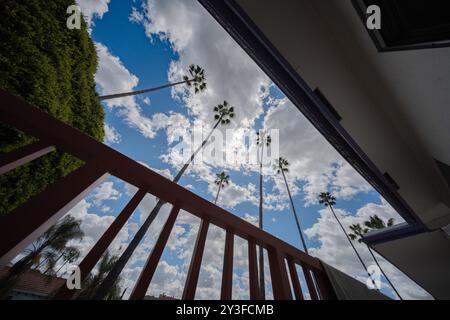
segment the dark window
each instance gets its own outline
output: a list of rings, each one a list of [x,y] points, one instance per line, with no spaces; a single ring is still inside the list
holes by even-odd
[[[333,115],[339,122],[340,120],[341,122],[342,118],[336,110],[328,100],[318,88],[317,87],[314,91],[315,94]]]
[[[445,47],[450,46],[450,0],[444,0],[352,0],[353,3],[363,21],[365,29],[367,19],[366,8],[371,5],[378,5],[381,10],[381,30],[368,30],[375,44],[380,51],[387,51],[430,48],[437,47]]]

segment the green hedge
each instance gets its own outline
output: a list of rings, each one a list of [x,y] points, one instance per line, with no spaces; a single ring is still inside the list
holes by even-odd
[[[23,1],[11,0],[0,0],[0,87],[5,90],[24,99],[39,108],[101,141],[104,135],[103,127],[104,113],[95,90],[94,76],[97,68],[97,53],[83,20],[81,30],[70,30],[66,27],[67,7],[76,3],[72,0],[27,0]],[[54,152],[42,158],[0,177],[0,215],[10,211],[32,196],[40,192],[48,185],[66,175],[80,165],[80,161],[69,155],[58,152]],[[32,142],[32,138],[27,136],[0,123],[0,152],[4,153]]]

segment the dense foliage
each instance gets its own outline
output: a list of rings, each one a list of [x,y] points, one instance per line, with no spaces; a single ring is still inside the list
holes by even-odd
[[[28,0],[24,1],[10,0],[0,0],[0,88],[20,97],[50,114],[99,140],[103,139],[103,127],[104,113],[95,91],[94,77],[97,66],[97,57],[95,47],[83,20],[81,30],[69,30],[66,25],[68,6],[75,4],[75,0]],[[0,177],[0,215],[9,212],[27,199],[43,190],[46,186],[66,175],[80,165],[80,161],[69,155],[57,151]],[[0,152],[4,153],[32,142],[33,139],[0,123]]]

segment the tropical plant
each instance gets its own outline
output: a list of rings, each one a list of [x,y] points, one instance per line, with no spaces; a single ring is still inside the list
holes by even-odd
[[[229,175],[228,175],[224,172],[220,172],[222,173],[216,174],[216,179],[214,182],[218,187],[218,189],[214,203],[215,204],[217,204],[218,199],[221,189],[225,187],[229,184]]]
[[[188,70],[189,75],[183,76],[183,81],[168,84],[161,86],[156,87],[137,91],[101,96],[100,97],[101,100],[107,100],[129,96],[143,94],[158,91],[167,88],[183,84],[193,88],[195,93],[201,92],[205,90],[207,85],[206,82],[205,70],[199,66],[191,64]]]
[[[83,281],[82,289],[80,293],[78,294],[77,299],[82,300],[90,300],[94,298],[95,293],[108,274],[114,266],[118,259],[118,256],[113,256],[107,251],[103,256],[99,263],[98,270],[95,275],[91,274]],[[111,300],[121,300],[122,298],[120,284],[121,280],[120,275],[115,281],[113,285],[109,290],[104,299]]]
[[[366,265],[359,254],[349,236],[345,230],[340,220],[334,210],[333,207],[336,203],[336,198],[333,196],[328,192],[322,192],[319,196],[319,203],[325,205],[325,207],[329,207],[334,217],[335,218],[346,237],[356,255],[357,255],[358,259],[371,280],[375,289],[377,287],[366,266]]]
[[[394,223],[394,218],[390,218],[386,223],[376,215],[372,216],[371,216],[368,221],[364,222],[364,224],[367,228],[374,229],[384,229],[384,228],[392,226]]]
[[[364,242],[362,240],[365,234],[374,229],[382,229],[386,227],[392,226],[394,223],[394,219],[392,218],[388,220],[387,224],[381,219],[377,215],[369,217],[369,220],[364,222],[364,228],[359,223],[351,225],[349,228],[354,233],[349,233],[349,237],[354,241],[356,240],[360,243]],[[400,300],[403,300],[401,296],[384,271],[381,267],[377,259],[370,246],[366,244],[367,247],[371,255],[379,269]]]
[[[53,268],[59,252],[64,251],[69,240],[82,239],[84,234],[80,227],[81,221],[76,219],[71,216],[67,216],[56,224],[48,229],[38,240],[33,243],[31,247],[25,251],[25,256],[18,261],[10,268],[8,273],[0,282],[0,297],[4,298],[14,286],[23,274],[30,270],[34,266],[39,266],[43,257],[47,262],[47,266]]]
[[[72,30],[68,29],[63,18],[68,7],[76,4],[76,0],[30,0],[24,1],[0,0],[0,38],[2,43],[0,47],[0,88],[24,100],[51,115],[98,140],[103,141],[104,135],[104,112],[96,93],[94,76],[97,68],[97,52],[91,39],[85,22],[81,18],[81,28]],[[0,176],[0,215],[7,214],[82,164],[80,160],[61,151],[54,151],[21,167]],[[0,123],[0,154],[6,153],[36,141],[33,137]]]
[[[266,133],[268,132],[264,130],[261,132],[257,132],[257,137],[256,141],[259,152],[259,188],[259,228],[263,230],[263,171],[263,167],[264,147],[269,147],[272,141],[271,136]],[[264,250],[260,245],[259,250],[259,264],[260,268],[259,272],[260,292],[261,299],[265,299],[265,287],[264,264]]]
[[[289,171],[289,161],[284,158],[280,157],[280,158],[276,160],[276,165],[275,163],[274,167],[277,172],[277,174],[282,174],[288,194],[290,201],[294,218],[295,219],[298,230],[304,250],[308,255],[308,251],[301,227],[300,223],[293,201],[288,183],[286,177],[285,173]]]
[[[124,267],[131,257],[132,254],[144,237],[150,226],[164,204],[164,201],[158,199],[158,202],[137,232],[125,250],[114,265],[98,289],[94,296],[94,299],[99,300],[104,299],[113,286]],[[203,148],[213,133],[219,125],[226,125],[230,123],[232,118],[235,116],[234,109],[228,102],[224,101],[224,103],[213,108],[215,113],[214,118],[216,122],[212,129],[202,143],[191,155],[188,161],[184,165],[173,180],[173,182],[178,183],[180,179],[193,161],[195,157]]]

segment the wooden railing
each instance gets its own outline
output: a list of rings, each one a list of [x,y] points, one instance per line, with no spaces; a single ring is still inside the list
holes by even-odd
[[[82,281],[90,273],[144,197],[148,193],[173,205],[169,216],[131,294],[131,299],[143,299],[151,282],[180,210],[188,211],[201,219],[201,223],[190,264],[182,298],[194,300],[208,228],[212,224],[225,230],[226,234],[221,292],[221,299],[232,299],[233,249],[235,235],[248,241],[249,291],[251,299],[259,299],[258,271],[256,253],[257,245],[267,250],[274,299],[293,299],[293,293],[296,299],[304,299],[296,266],[301,266],[311,299],[335,299],[334,292],[319,260],[305,253],[191,192],[127,157],[14,96],[0,90],[0,121],[38,139],[37,142],[6,154],[0,155],[0,174],[3,174],[55,150],[59,150],[70,154],[85,162],[82,166],[8,214],[0,216],[0,264],[7,264],[63,216],[110,174],[138,188],[137,192],[84,258],[79,265]],[[59,299],[72,299],[75,292],[63,286],[55,297]]]

